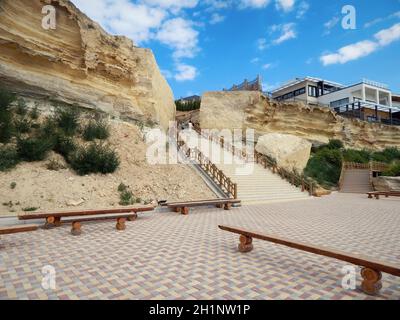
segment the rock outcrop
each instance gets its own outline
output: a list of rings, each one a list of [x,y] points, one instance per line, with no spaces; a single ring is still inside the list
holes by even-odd
[[[386,192],[387,191],[400,191],[400,177],[385,177],[381,176],[383,177],[378,177],[373,179],[373,184],[374,190]]]
[[[125,37],[109,35],[96,23],[91,20],[81,12],[68,0],[1,0],[0,5],[0,84],[20,94],[43,101],[72,103],[87,108],[98,109],[120,118],[143,121],[156,121],[166,128],[170,120],[175,120],[175,107],[173,94],[167,82],[161,74],[151,50],[135,47],[132,41]],[[42,7],[49,4],[56,8],[57,17],[55,30],[45,30],[42,26]]]
[[[276,133],[272,133],[261,136],[258,140],[256,148],[258,152],[276,160],[276,164],[280,167],[287,169],[289,171],[303,172],[309,160],[311,152],[312,144],[306,140],[296,136]]]
[[[236,92],[208,92],[203,95],[200,113],[200,126],[205,129],[245,129],[250,128],[255,130],[256,138],[268,133],[282,133],[294,135],[308,140],[318,145],[326,143],[331,139],[339,139],[343,141],[345,146],[359,149],[366,148],[373,150],[380,150],[386,147],[400,146],[400,127],[366,122],[344,118],[338,115],[330,109],[325,107],[313,107],[307,106],[302,103],[280,103],[271,101],[258,92],[240,91]]]

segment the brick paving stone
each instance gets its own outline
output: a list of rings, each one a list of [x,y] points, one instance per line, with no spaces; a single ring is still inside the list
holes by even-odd
[[[400,265],[400,201],[396,199],[371,200],[362,195],[335,194],[328,197],[304,201],[286,202],[254,206],[246,206],[228,211],[204,208],[192,210],[188,217],[173,213],[145,213],[138,221],[127,223],[126,232],[116,232],[114,222],[107,222],[84,224],[82,237],[71,237],[69,226],[30,233],[5,236],[0,238],[0,299],[209,299],[360,299],[400,299],[400,279],[387,274],[383,274],[383,288],[379,297],[369,297],[358,290],[348,291],[341,287],[342,269],[347,263],[333,259],[319,256],[262,241],[254,241],[255,250],[247,254],[237,252],[238,236],[217,229],[218,224],[226,224],[274,234],[292,239],[330,247],[352,253],[359,253]],[[57,290],[45,290],[41,287],[42,269],[47,264],[56,268]],[[361,280],[358,273],[357,285]]]

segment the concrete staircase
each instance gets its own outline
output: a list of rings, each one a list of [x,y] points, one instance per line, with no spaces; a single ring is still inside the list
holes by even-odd
[[[254,168],[250,174],[242,174],[239,169],[243,165],[227,165],[221,164],[217,166],[238,185],[238,196],[243,204],[253,204],[286,201],[312,199],[307,192],[301,192],[301,189],[291,185],[290,183],[283,179],[278,175],[274,174],[269,170],[264,168],[258,164],[254,164]]]
[[[370,170],[364,169],[349,169],[344,171],[343,180],[340,192],[345,193],[365,193],[373,191],[370,181]]]
[[[203,144],[199,144],[199,149],[221,170],[238,186],[238,198],[245,204],[257,204],[284,201],[312,199],[308,192],[302,192],[300,188],[293,186],[287,181],[283,179],[278,175],[256,163],[244,164],[244,161],[232,156],[231,152],[224,149],[219,145],[214,142],[206,148],[208,141],[193,131],[191,134],[192,138],[202,140]],[[210,155],[219,155],[216,160]]]

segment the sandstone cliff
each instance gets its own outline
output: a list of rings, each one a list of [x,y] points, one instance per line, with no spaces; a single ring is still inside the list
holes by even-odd
[[[128,38],[109,35],[96,23],[83,14],[69,0],[0,0],[0,84],[20,94],[44,101],[58,101],[104,111],[118,117],[143,121],[150,120],[158,122],[166,129],[170,120],[175,119],[175,107],[173,94],[168,84],[161,74],[151,50],[138,48]],[[42,6],[50,4],[56,8],[57,22],[55,31],[42,29]]]
[[[341,139],[347,147],[358,148],[365,148],[377,150],[392,146],[400,147],[400,127],[389,126],[348,119],[338,116],[328,108],[320,107],[310,107],[300,103],[278,103],[270,101],[258,92],[243,92],[208,92],[203,95],[200,113],[200,123],[202,128],[211,129],[243,129],[250,128],[255,129],[256,138],[267,133],[282,133],[295,135],[316,143],[326,143],[331,139]]]

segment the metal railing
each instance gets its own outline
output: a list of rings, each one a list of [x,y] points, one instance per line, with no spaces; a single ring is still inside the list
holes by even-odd
[[[400,109],[393,107],[386,106],[369,102],[361,101],[355,102],[332,108],[338,114],[344,117],[360,119],[360,120],[365,121],[376,123],[382,123],[387,125],[391,125],[400,126],[400,118],[393,118],[394,113],[400,114]],[[365,112],[367,109],[375,111],[373,114]],[[386,113],[388,117],[386,118],[382,118],[382,112]]]

